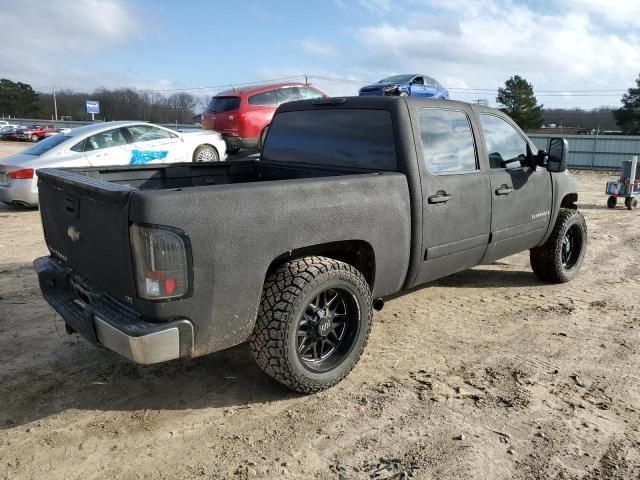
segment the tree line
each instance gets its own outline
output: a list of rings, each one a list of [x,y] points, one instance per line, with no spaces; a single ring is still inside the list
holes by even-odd
[[[640,134],[640,74],[635,82],[637,86],[629,89],[621,98],[622,107],[617,109],[603,107],[589,111],[578,109],[543,109],[543,105],[538,104],[533,89],[533,85],[517,74],[506,81],[504,87],[499,88],[496,100],[501,106],[501,110],[506,113],[524,130],[540,128],[545,122],[586,129],[609,130],[619,129],[624,134]]]
[[[203,100],[184,92],[167,95],[157,92],[126,88],[118,89],[100,89],[89,92],[82,92],[71,90],[56,90],[57,117],[72,120],[84,120],[91,119],[91,115],[86,113],[85,100],[95,100],[100,102],[100,114],[96,115],[96,119],[105,120],[142,120],[158,123],[191,123],[197,107]],[[0,115],[33,118],[55,118],[55,111],[53,93],[36,93],[30,85],[4,79],[0,81]]]
[[[505,86],[499,88],[496,99],[502,111],[506,113],[524,130],[540,128],[546,122],[587,129],[612,130],[619,129],[626,134],[640,134],[640,74],[635,82],[636,86],[629,89],[621,98],[622,107],[617,109],[602,107],[593,111],[557,109],[545,109],[537,102],[532,84],[517,74],[505,81]],[[103,120],[143,120],[158,123],[191,123],[194,115],[208,99],[198,98],[188,93],[176,93],[165,95],[159,92],[139,90],[129,88],[99,89],[92,92],[79,92],[71,90],[56,91],[57,117],[75,120],[85,120],[90,118],[85,109],[85,100],[96,100],[100,102],[101,113],[97,118]],[[55,115],[53,93],[36,93],[30,85],[0,78],[0,115],[23,117],[53,118]]]

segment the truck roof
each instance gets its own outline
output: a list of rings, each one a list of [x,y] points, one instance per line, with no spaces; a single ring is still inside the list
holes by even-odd
[[[436,100],[424,98],[412,97],[386,96],[352,96],[350,97],[333,97],[322,99],[305,100],[288,102],[281,105],[278,109],[279,112],[292,111],[312,108],[323,105],[346,108],[383,109],[391,109],[394,104],[405,101],[412,104],[422,104],[426,106],[448,107],[452,108],[473,106],[475,108],[477,105],[455,100]],[[496,109],[488,107],[482,107],[482,111],[496,111]]]

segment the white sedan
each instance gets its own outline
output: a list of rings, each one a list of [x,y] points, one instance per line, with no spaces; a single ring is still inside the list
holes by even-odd
[[[211,130],[182,133],[163,127],[141,122],[121,121],[97,124],[93,124],[73,129],[67,133],[51,136],[26,149],[20,153],[0,160],[0,202],[23,206],[38,206],[37,169],[42,168],[104,166],[111,165],[143,165],[151,163],[188,162],[204,162],[226,160],[226,145],[220,134]]]

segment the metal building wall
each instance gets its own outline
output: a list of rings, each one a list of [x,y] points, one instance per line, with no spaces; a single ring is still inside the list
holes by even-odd
[[[629,159],[634,155],[640,155],[640,136],[606,135],[563,135],[569,141],[569,153],[568,160],[569,166],[581,168],[606,169],[616,170],[620,168],[622,161]],[[558,135],[531,134],[529,136],[538,148],[547,150],[549,139]]]

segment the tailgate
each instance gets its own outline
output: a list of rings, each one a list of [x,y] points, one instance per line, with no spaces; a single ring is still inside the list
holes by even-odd
[[[130,303],[136,296],[136,290],[129,238],[129,200],[133,188],[58,169],[40,169],[38,173],[39,203],[46,243],[53,256],[63,261],[76,273],[89,280],[98,287],[115,297]]]

